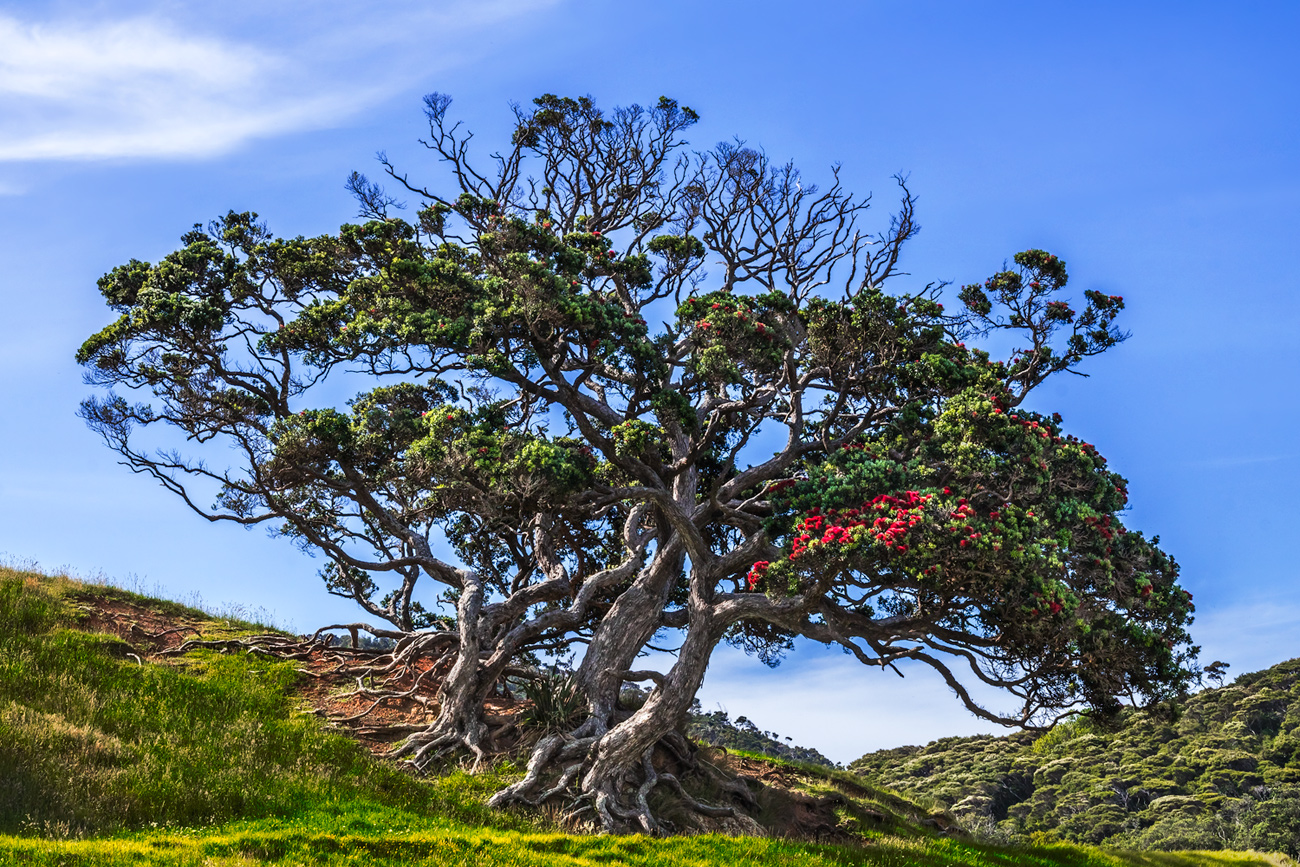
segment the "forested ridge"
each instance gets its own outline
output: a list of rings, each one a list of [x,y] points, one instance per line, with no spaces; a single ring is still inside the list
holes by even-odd
[[[760,730],[753,722],[743,715],[731,720],[727,711],[721,709],[707,713],[693,708],[686,725],[686,735],[698,741],[723,748],[760,754],[774,758],[817,765],[830,768],[836,767],[835,763],[814,748],[782,743],[779,735],[774,732]]]
[[[1008,841],[1057,839],[1127,848],[1182,849],[1258,849],[1300,854],[1300,659],[1293,659],[1191,696],[1174,716],[1165,718],[1145,711],[1128,714],[1119,730],[1107,731],[1079,717],[1038,738],[1031,734],[943,738],[923,747],[911,746],[869,753],[848,767],[877,784],[939,800],[967,825]]]

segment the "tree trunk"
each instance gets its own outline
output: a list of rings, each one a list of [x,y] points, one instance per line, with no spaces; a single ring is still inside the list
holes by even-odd
[[[594,760],[581,781],[581,791],[592,797],[603,825],[611,830],[627,823],[636,823],[647,833],[655,833],[658,827],[646,801],[649,791],[661,780],[676,783],[675,778],[656,774],[650,762],[655,745],[674,732],[685,717],[703,680],[710,657],[725,628],[718,628],[707,604],[693,605],[687,634],[677,660],[661,682],[656,684],[644,705],[629,718],[617,724],[601,737],[593,750]]]
[[[624,675],[632,668],[637,656],[660,626],[660,616],[670,589],[679,574],[684,558],[679,545],[670,543],[618,598],[598,626],[575,674],[577,683],[588,703],[587,718],[565,737],[550,735],[539,742],[530,758],[527,773],[522,780],[495,794],[488,805],[497,807],[513,803],[537,804],[570,788],[590,759],[592,749],[609,731],[613,723]],[[558,772],[559,780],[552,787],[540,792],[544,781]]]
[[[671,541],[667,547],[657,553],[653,562],[626,591],[620,594],[608,613],[601,619],[576,673],[577,682],[588,702],[589,727],[583,731],[602,736],[607,730],[616,708],[624,673],[633,668],[636,658],[660,626],[660,617],[670,589],[685,559],[679,544]]]
[[[485,746],[487,730],[483,720],[483,703],[485,692],[490,686],[481,683],[479,614],[483,601],[483,587],[477,576],[471,574],[465,581],[457,606],[459,643],[455,661],[440,686],[438,693],[439,709],[437,718],[425,731],[412,735],[393,755],[400,756],[411,755],[409,762],[418,770],[424,770],[437,755],[464,746],[475,754],[475,766],[488,756]]]

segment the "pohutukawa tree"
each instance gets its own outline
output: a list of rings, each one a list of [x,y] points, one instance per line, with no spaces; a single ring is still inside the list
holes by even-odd
[[[1077,708],[1111,714],[1124,703],[1162,701],[1185,689],[1194,670],[1189,595],[1176,585],[1177,565],[1155,543],[1121,524],[1126,486],[1092,447],[1021,404],[1036,386],[1124,339],[1113,323],[1123,299],[1091,291],[1072,309],[1063,261],[1038,250],[1016,254],[1013,267],[959,291],[960,313],[944,313],[942,284],[893,294],[885,289],[916,226],[912,196],[900,179],[901,206],[876,235],[864,229],[868,206],[833,179],[824,190],[740,143],[688,151],[683,136],[697,115],[671,100],[604,113],[589,100],[544,96],[516,114],[512,142],[480,165],[441,94],[426,98],[430,149],[446,169],[442,186],[420,186],[385,161],[386,171],[420,203],[411,220],[379,186],[356,174],[349,181],[366,221],[320,238],[275,239],[249,214],[232,214],[183,236],[183,247],[155,266],[133,260],[102,278],[99,288],[120,316],[78,352],[92,383],[124,391],[86,400],[81,414],[134,471],[149,474],[210,520],[267,526],[325,557],[324,583],[384,624],[361,626],[398,642],[395,659],[434,658],[439,676],[436,720],[397,750],[419,768],[456,749],[487,757],[496,749],[482,706],[507,675],[536,676],[538,655],[582,648],[573,677],[586,711],[536,743],[524,779],[495,795],[494,804],[564,798],[611,829],[659,829],[646,797],[656,784],[682,785],[651,760],[686,715],[715,647],[726,640],[772,661],[801,637],[844,648],[868,667],[923,663],[936,669],[970,711],[1008,725],[1043,726]],[[681,644],[667,673],[635,670],[649,642],[667,631]],[[998,687],[1016,699],[1010,713],[987,711],[967,691],[972,682]],[[996,330],[1018,345],[1003,362],[964,344]],[[155,451],[136,442],[149,429],[183,433],[184,447]],[[642,707],[620,710],[619,691],[629,680],[653,683]],[[337,406],[341,377],[364,391]]]

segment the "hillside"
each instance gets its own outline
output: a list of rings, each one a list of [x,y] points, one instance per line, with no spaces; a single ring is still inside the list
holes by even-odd
[[[1142,849],[1262,849],[1300,855],[1300,659],[1293,659],[1190,697],[1176,719],[1162,719],[1144,712],[1132,712],[1118,731],[1102,731],[1082,719],[1061,725],[1038,740],[1030,736],[946,738],[922,747],[907,747],[868,754],[850,764],[850,769],[876,784],[935,799],[968,825],[1000,839],[1027,841],[1063,840]]]
[[[0,862],[45,865],[198,865],[252,867],[263,864],[394,865],[579,865],[607,863],[704,867],[738,864],[808,867],[856,865],[1164,865],[1290,864],[1270,855],[1178,853],[1161,859],[1074,846],[1004,847],[978,842],[952,824],[952,817],[839,772],[719,752],[702,751],[705,760],[738,775],[758,806],[753,815],[716,829],[767,836],[602,837],[562,831],[547,813],[495,812],[483,806],[486,795],[521,772],[515,761],[474,776],[451,767],[420,780],[375,756],[388,748],[358,727],[333,728],[324,719],[356,704],[325,678],[329,666],[318,651],[282,660],[249,650],[249,636],[261,632],[263,644],[296,639],[171,603],[108,588],[0,568],[0,827]],[[663,803],[663,815],[673,816],[673,803]]]

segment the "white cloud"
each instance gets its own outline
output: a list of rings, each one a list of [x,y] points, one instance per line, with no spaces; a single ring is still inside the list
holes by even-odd
[[[724,707],[733,719],[744,714],[760,729],[791,737],[794,744],[815,748],[833,760],[847,763],[870,751],[910,744],[922,745],[941,737],[987,733],[1006,734],[1009,730],[971,715],[934,672],[922,665],[906,666],[906,677],[863,666],[852,658],[802,641],[785,664],[771,671],[755,660],[729,648],[718,648],[698,697],[705,712]],[[990,689],[979,689],[968,683],[976,700],[995,710],[1010,710],[1006,697]]]
[[[114,158],[201,158],[227,152],[253,138],[334,125],[435,68],[463,58],[474,31],[532,11],[555,0],[514,0],[480,4],[391,2],[382,10],[370,4],[231,3],[219,21],[228,33],[213,32],[210,4],[168,4],[166,16],[144,9],[100,20],[63,18],[31,22],[0,13],[0,155],[0,161],[83,160]]]
[[[138,19],[97,24],[26,24],[11,18],[0,20],[0,111],[10,118],[0,132],[0,161],[86,159],[128,156],[160,157],[205,156],[226,151],[248,137],[292,128],[298,112],[279,113],[276,99],[250,99],[259,81],[272,80],[283,71],[277,59],[251,47],[182,33],[163,22]]]
[[[1231,664],[1230,675],[1234,676],[1260,670],[1300,655],[1300,592],[1274,594],[1269,598],[1242,598],[1229,605],[1198,613],[1191,632],[1195,641],[1202,647],[1201,659],[1204,664],[1219,658]]]

